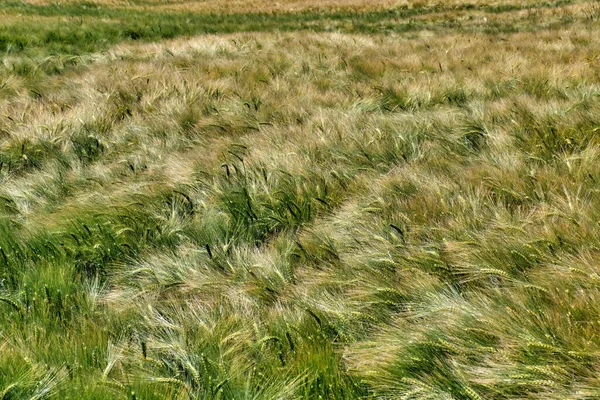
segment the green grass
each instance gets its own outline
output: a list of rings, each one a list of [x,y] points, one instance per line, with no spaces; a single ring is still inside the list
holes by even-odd
[[[428,5],[358,13],[349,11],[205,15],[96,7],[91,4],[40,6],[8,1],[0,5],[3,60],[0,87],[0,398],[5,399],[299,399],[510,399],[598,398],[600,360],[598,284],[600,84],[595,3],[558,2],[523,5]]]

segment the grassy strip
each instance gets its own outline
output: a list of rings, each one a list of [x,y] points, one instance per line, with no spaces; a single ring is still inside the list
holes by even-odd
[[[349,33],[384,33],[452,29],[458,32],[475,29],[490,29],[483,26],[478,27],[470,23],[465,24],[451,21],[428,21],[423,18],[429,14],[471,12],[479,12],[496,14],[520,10],[559,7],[572,2],[560,0],[539,4],[535,8],[519,5],[482,5],[462,4],[454,6],[445,6],[402,8],[357,13],[352,11],[322,12],[307,11],[292,13],[266,14],[199,14],[174,12],[132,11],[127,9],[100,7],[93,4],[77,4],[37,6],[20,2],[8,2],[0,5],[0,12],[6,13],[8,18],[0,27],[0,51],[17,54],[22,52],[31,55],[41,51],[45,54],[61,54],[78,55],[105,50],[108,46],[126,40],[155,41],[188,35],[242,32],[295,31],[301,30],[320,31],[339,31]],[[497,26],[491,28],[508,32],[515,29],[509,26]],[[48,21],[31,18],[35,16],[52,18]]]

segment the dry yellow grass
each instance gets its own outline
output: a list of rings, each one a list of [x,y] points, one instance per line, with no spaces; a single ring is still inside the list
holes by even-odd
[[[402,4],[408,4],[408,2],[402,3],[397,0],[322,0],[318,1],[310,0],[288,0],[282,1],[252,0],[248,1],[242,0],[195,1],[177,0],[150,1],[146,4],[142,1],[114,0],[96,0],[92,3],[102,6],[115,7],[126,7],[130,9],[152,9],[158,11],[214,12],[219,13],[258,12],[290,12],[310,10],[351,9],[360,10],[375,9],[385,7],[390,7]],[[61,4],[77,4],[82,0],[24,0],[25,3],[38,5]]]
[[[263,0],[199,0],[195,1],[185,0],[95,0],[84,2],[110,7],[126,7],[130,9],[141,9],[161,11],[172,11],[224,13],[249,13],[259,12],[263,13],[278,12],[318,11],[351,9],[358,11],[364,11],[396,7],[433,9],[437,7],[452,8],[462,8],[466,2],[459,0],[444,1],[432,0],[301,0],[281,0],[277,1]],[[539,2],[535,0],[518,1],[510,0],[505,1],[489,0],[473,0],[470,4],[477,6],[537,6]],[[37,5],[64,4],[78,4],[83,0],[23,0],[24,3]]]

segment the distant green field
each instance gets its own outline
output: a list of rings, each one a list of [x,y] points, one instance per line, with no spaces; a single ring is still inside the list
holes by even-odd
[[[103,6],[88,2],[47,5],[36,5],[13,1],[6,1],[0,5],[0,13],[5,21],[0,24],[0,51],[11,53],[33,53],[78,55],[106,50],[108,46],[127,40],[154,41],[188,35],[245,32],[294,31],[302,30],[321,31],[340,31],[350,33],[398,33],[428,30],[451,32],[509,32],[526,29],[542,29],[554,24],[568,22],[568,15],[561,19],[538,24],[529,24],[524,27],[514,25],[510,19],[494,24],[486,24],[461,21],[449,18],[427,20],[423,18],[429,14],[436,15],[461,12],[498,14],[526,10],[551,8],[574,3],[568,0],[561,0],[553,2],[545,2],[534,8],[526,4],[488,5],[464,4],[427,6],[426,2],[419,7],[403,7],[365,12],[347,10],[328,12],[305,11],[269,14],[265,13],[225,14],[196,14],[192,13],[144,10],[130,10],[126,8]],[[36,17],[43,17],[49,20],[41,20]]]
[[[199,12],[190,4],[136,1],[128,7],[106,3],[0,3],[0,390],[0,399],[589,399],[600,397],[600,68],[600,7],[597,2],[404,2],[393,6],[312,8],[307,0],[295,12]]]

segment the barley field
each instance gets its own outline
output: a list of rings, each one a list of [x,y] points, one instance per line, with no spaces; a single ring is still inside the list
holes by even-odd
[[[600,399],[600,3],[592,1],[394,0],[211,0],[4,0],[0,10],[0,399],[340,399]]]

